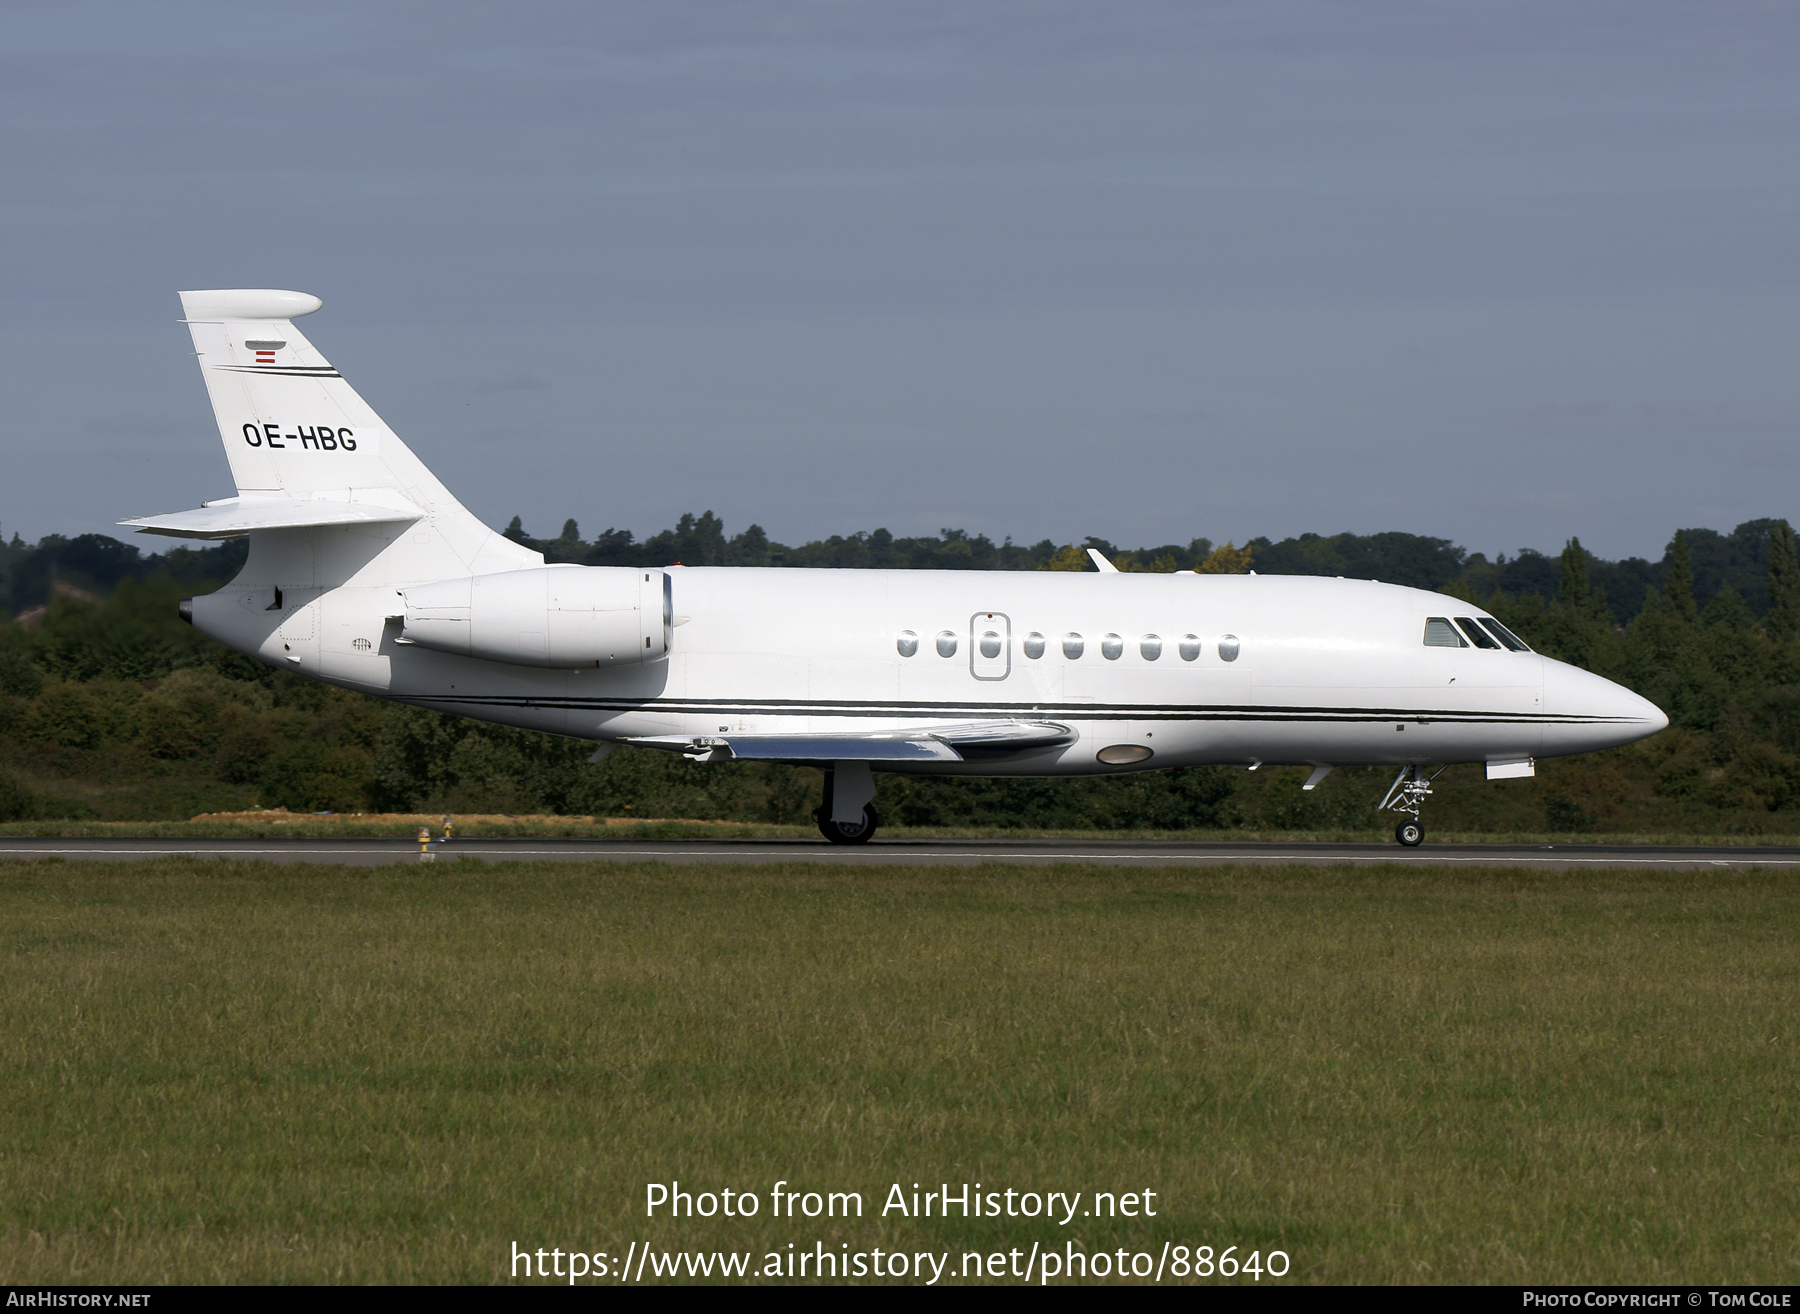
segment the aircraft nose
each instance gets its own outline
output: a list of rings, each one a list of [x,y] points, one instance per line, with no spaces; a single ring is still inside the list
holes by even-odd
[[[1544,663],[1544,708],[1550,723],[1545,726],[1544,756],[1587,752],[1632,743],[1668,728],[1668,717],[1652,703],[1620,685],[1585,670],[1547,658]]]

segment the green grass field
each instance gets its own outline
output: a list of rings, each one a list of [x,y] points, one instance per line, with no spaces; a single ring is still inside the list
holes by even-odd
[[[1790,875],[1728,872],[1268,868],[1183,870],[516,864],[347,869],[178,860],[128,864],[0,862],[6,976],[0,994],[0,1265],[11,1282],[504,1282],[511,1244],[623,1254],[632,1242],[683,1250],[892,1249],[1237,1247],[1291,1256],[1290,1282],[1796,1282],[1800,1189],[1800,909]],[[890,1183],[1158,1193],[1155,1219],[880,1218]],[[761,1192],[755,1219],[644,1219],[645,1184],[679,1178],[684,1189]],[[771,1218],[766,1195],[778,1179],[794,1190],[861,1191],[862,1221]]]

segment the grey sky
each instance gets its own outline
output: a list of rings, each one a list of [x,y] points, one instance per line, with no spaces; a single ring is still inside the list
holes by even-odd
[[[902,535],[952,526],[1025,541],[1099,535],[1124,544],[1391,529],[1446,536],[1477,550],[1556,549],[1573,533],[1601,555],[1659,555],[1671,529],[1777,515],[1797,519],[1800,176],[1800,10],[1778,4],[980,3],[308,4],[135,3],[0,4],[0,217],[5,295],[0,533],[84,532],[229,492],[228,475],[173,294],[179,287],[288,286],[325,298],[306,333],[479,516],[552,534],[566,517],[648,533],[705,508],[788,542],[883,525]]]

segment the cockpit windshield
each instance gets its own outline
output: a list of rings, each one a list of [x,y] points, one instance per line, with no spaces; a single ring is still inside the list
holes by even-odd
[[[1498,650],[1501,645],[1478,625],[1472,617],[1456,617],[1456,622],[1460,629],[1464,632],[1477,648]]]
[[[1496,620],[1483,616],[1479,621],[1490,632],[1509,650],[1517,652],[1530,652],[1529,647],[1508,629]]]

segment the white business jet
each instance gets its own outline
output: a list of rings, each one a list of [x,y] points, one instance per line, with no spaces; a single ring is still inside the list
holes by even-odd
[[[271,289],[182,292],[184,309],[237,491],[193,510],[120,522],[150,533],[206,540],[249,537],[246,566],[221,592],[182,601],[182,615],[209,637],[280,668],[373,696],[600,743],[594,761],[621,744],[678,752],[698,761],[750,760],[816,765],[826,772],[819,828],[833,843],[865,843],[877,830],[874,771],[1008,777],[1110,774],[1204,764],[1310,764],[1309,790],[1340,764],[1399,768],[1382,807],[1399,812],[1398,841],[1419,845],[1427,764],[1484,763],[1489,779],[1533,775],[1535,758],[1588,752],[1641,739],[1668,725],[1658,708],[1615,683],[1538,654],[1477,606],[1448,596],[1365,580],[1117,572],[1097,553],[1095,573],[545,566],[542,556],[496,533],[461,506],[292,323],[322,306],[315,296]]]

